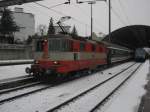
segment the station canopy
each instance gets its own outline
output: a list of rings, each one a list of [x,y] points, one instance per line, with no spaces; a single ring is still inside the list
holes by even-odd
[[[5,7],[13,5],[22,5],[22,4],[31,2],[42,1],[40,0],[0,0],[0,7]]]
[[[150,47],[150,26],[138,25],[135,25],[131,26],[127,26],[119,29],[112,32],[110,36],[111,37],[110,39],[111,43],[117,44],[123,46],[133,49],[134,49],[142,47]],[[109,36],[107,36],[102,40],[106,41],[109,41]]]

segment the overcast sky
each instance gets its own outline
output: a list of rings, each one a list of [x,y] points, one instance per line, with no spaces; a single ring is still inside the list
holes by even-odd
[[[50,10],[49,10],[38,5],[34,3],[30,3],[22,5],[16,6],[24,8],[25,12],[29,12],[34,14],[35,15],[36,27],[40,24],[44,24],[48,26],[50,17],[53,17],[55,23],[63,16],[70,16],[74,18],[72,19],[67,21],[64,23],[71,26],[75,25],[77,29],[79,34],[84,36],[86,35],[90,35],[90,5],[86,3],[82,4],[76,4],[76,0],[71,0],[71,4],[70,5],[66,4],[52,8],[53,10]],[[111,0],[112,4],[112,30],[114,30],[125,26],[132,25],[150,25],[150,12],[149,14],[150,8],[150,0]],[[97,33],[102,32],[106,34],[108,33],[108,3],[103,1],[97,1],[93,6],[93,19],[94,17],[93,26],[93,31]],[[46,6],[49,7],[62,3],[66,2],[68,0],[43,0],[45,1],[36,2]],[[56,9],[57,13],[53,11],[54,9],[55,11]],[[81,1],[87,1],[85,0],[78,0]]]

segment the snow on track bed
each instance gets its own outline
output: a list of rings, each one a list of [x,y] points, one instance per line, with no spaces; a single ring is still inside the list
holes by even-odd
[[[0,90],[0,95],[6,93],[14,91],[21,89],[22,89],[33,86],[37,85],[41,83],[39,80],[39,82],[37,81],[35,82],[34,82],[22,85],[14,87],[8,89],[4,89]]]
[[[33,79],[33,76],[20,76],[22,77],[11,78],[6,80],[4,79],[5,80],[0,80],[0,86],[3,85],[12,84],[10,83],[20,82],[26,80]]]
[[[45,89],[47,89],[51,87],[51,85],[48,85],[40,84],[39,83],[35,85],[36,86],[26,88],[19,90],[15,91],[5,94],[0,95],[0,105],[7,102],[12,100],[16,100],[18,98],[31,94],[36,92],[41,91]]]
[[[39,92],[35,93],[37,94],[32,94],[28,96],[20,98],[16,100],[0,105],[0,111],[5,112],[19,111],[20,112],[36,112],[34,111],[44,112],[51,108],[52,108],[73,97],[84,91],[105,80],[111,77],[115,74],[123,70],[134,63],[135,62],[129,62],[124,64],[123,64],[114,67],[95,74],[84,77],[77,80],[70,81],[70,82],[59,85],[55,87],[52,87],[46,90]]]
[[[27,87],[34,85],[35,82],[37,82],[39,81],[32,76],[21,76],[23,77],[19,77],[11,79],[0,81],[0,94],[13,91],[16,90]]]
[[[134,71],[138,68],[140,64],[136,64],[125,71],[121,73],[118,75],[117,75],[113,78],[91,90],[90,88],[88,91],[88,92],[82,94],[82,96],[80,93],[80,95],[65,103],[64,103],[61,105],[53,109],[51,109],[47,112],[57,111],[55,110],[62,112],[71,112],[69,111],[74,112],[93,112],[93,111],[97,105],[98,104],[105,100],[114,90],[117,90],[115,89],[123,83],[121,82],[124,82],[128,77],[132,75]]]

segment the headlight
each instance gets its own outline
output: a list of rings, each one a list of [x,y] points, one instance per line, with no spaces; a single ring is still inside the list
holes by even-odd
[[[58,64],[58,61],[55,61],[52,63],[57,64]]]
[[[38,64],[39,62],[36,60],[34,60],[34,64]]]
[[[45,42],[47,42],[46,38],[44,41]]]

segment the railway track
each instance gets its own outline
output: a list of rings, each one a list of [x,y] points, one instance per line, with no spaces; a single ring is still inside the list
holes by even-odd
[[[20,76],[22,77],[17,77],[8,79],[0,80],[0,90],[5,89],[14,88],[12,87],[20,86],[26,84],[30,82],[36,81],[36,79],[32,76]]]
[[[23,96],[37,92],[47,88],[48,87],[50,86],[45,86],[35,90],[33,89],[30,91],[22,93],[21,91],[27,91],[28,88],[32,88],[38,86],[44,82],[42,81],[41,81],[37,79],[36,79],[32,76],[21,76],[23,77],[19,77],[3,80],[0,82],[0,104],[11,100],[16,99],[20,97],[24,97]],[[15,96],[10,95],[9,97],[9,93],[10,94],[13,93],[14,95]],[[23,94],[18,94],[19,92]],[[3,96],[8,96],[4,98]],[[16,96],[15,94],[16,92]]]
[[[5,103],[13,100],[17,100],[19,98],[24,97],[31,94],[45,90],[50,88],[54,86],[56,86],[62,83],[64,83],[68,80],[63,80],[59,79],[61,80],[55,80],[47,83],[46,81],[41,81],[35,82],[25,85],[20,86],[13,88],[0,90],[0,105],[4,104]],[[74,80],[74,79],[72,79],[68,81]],[[77,78],[75,77],[76,80]]]
[[[16,87],[5,89],[0,90],[0,95],[10,92],[12,92],[17,90],[22,89],[29,87],[30,87],[43,83],[40,81],[36,81],[38,82],[27,83],[29,84],[21,85]]]
[[[20,79],[21,81],[21,79],[24,80],[22,79],[32,78],[32,76],[27,76],[29,75],[25,76],[21,76],[12,78],[4,79],[0,80],[0,85],[5,84],[11,82],[15,82],[15,81]]]
[[[40,91],[45,90],[53,86],[51,85],[45,85],[40,83],[42,82],[37,82],[39,83],[33,83],[33,86],[32,84],[28,87],[23,87],[20,89],[16,91],[12,90],[14,91],[2,92],[1,91],[2,94],[0,96],[0,105],[2,105],[2,104],[12,100],[15,100],[22,97],[35,93]]]
[[[17,77],[1,80],[0,81],[0,90],[6,91],[5,90],[8,91],[7,90],[12,90],[12,88],[17,88],[13,90],[17,90],[22,88],[22,85],[26,85],[27,87],[32,84],[28,84],[31,83],[33,82],[33,83],[37,82],[37,78],[36,80],[33,76],[19,76],[21,77]],[[106,68],[107,67],[101,68],[100,69],[100,70],[104,70],[112,67],[115,66],[119,65],[121,63],[117,63],[113,64]],[[6,89],[4,90],[2,89]],[[0,93],[1,95],[1,91]]]
[[[41,82],[37,82],[33,83],[33,86],[32,83],[30,84],[25,85],[20,87],[14,88],[9,89],[5,91],[5,90],[0,91],[0,105],[10,101],[13,100],[15,100],[22,97],[38,92],[44,90],[51,88],[53,86],[55,86],[61,83],[67,82],[65,81],[61,81],[63,82],[56,81],[56,82],[52,84],[47,84],[49,85],[45,84],[41,84]],[[74,80],[74,79],[70,79],[73,80]],[[132,64],[131,66],[133,66]],[[78,78],[74,78],[76,79]],[[18,91],[15,91],[16,90]]]
[[[47,112],[59,111],[66,112],[76,112],[80,111],[85,112],[93,112],[97,110],[102,104],[124,84],[137,70],[141,65],[142,64],[134,64],[130,66],[122,71],[118,73],[106,80],[96,85],[89,89],[71,98],[56,106],[48,110]],[[106,90],[108,87],[109,89],[106,92]]]

